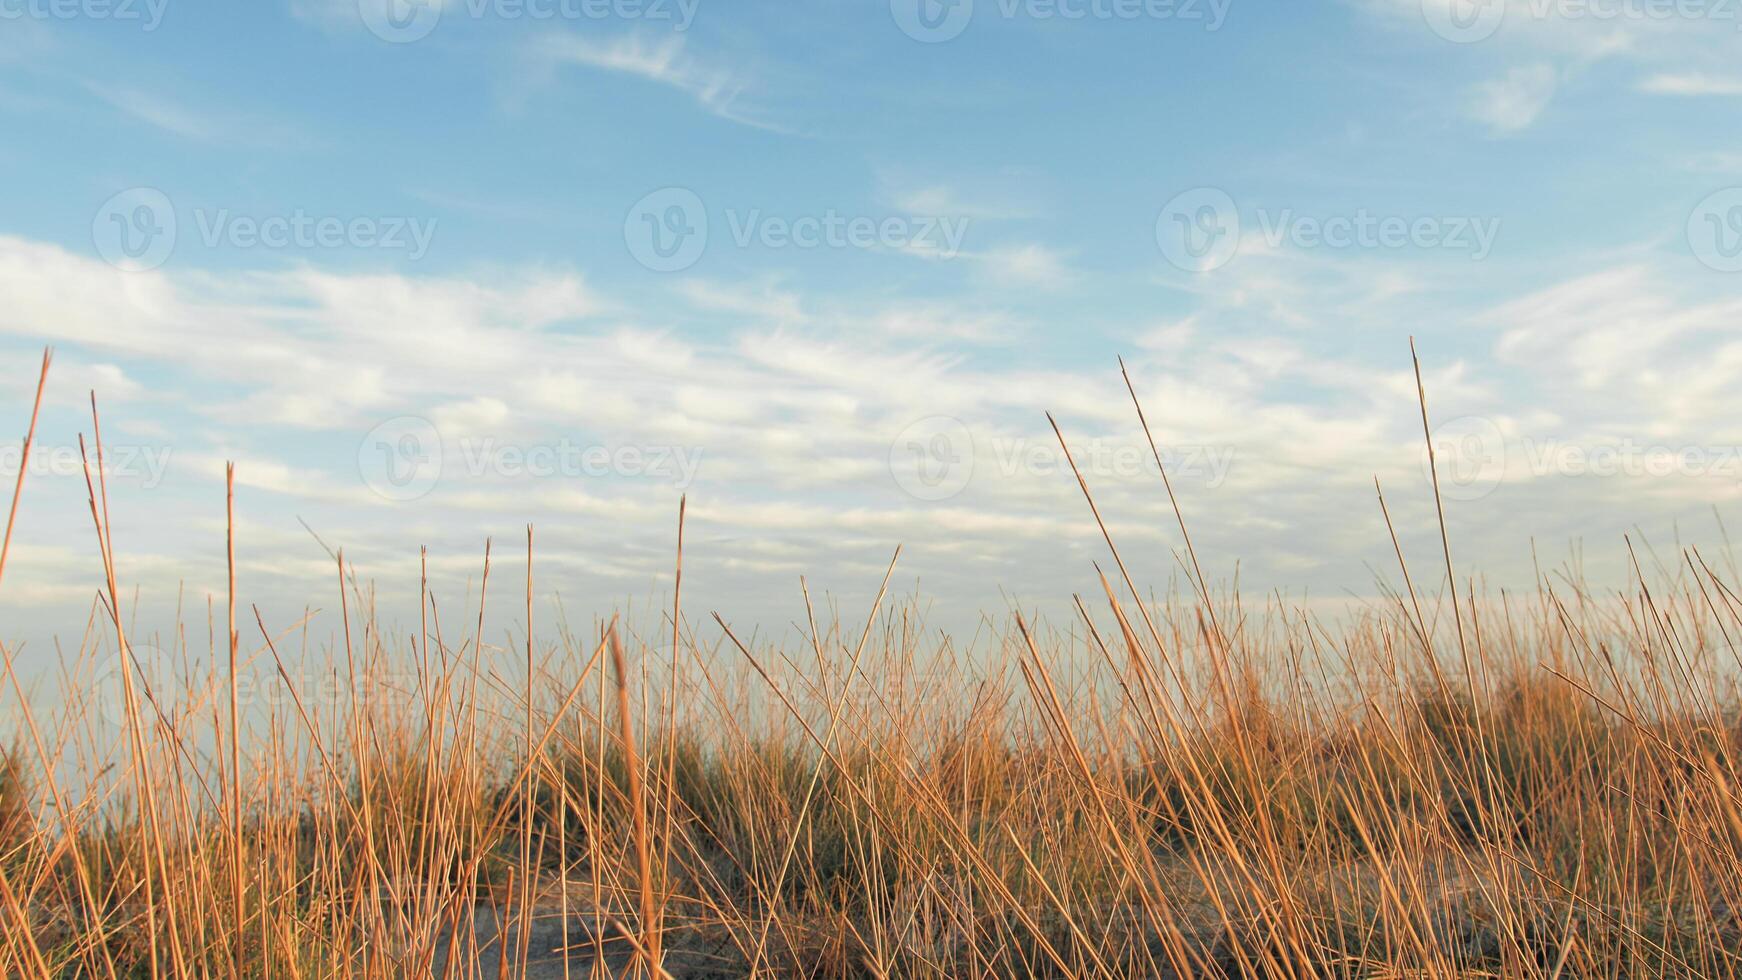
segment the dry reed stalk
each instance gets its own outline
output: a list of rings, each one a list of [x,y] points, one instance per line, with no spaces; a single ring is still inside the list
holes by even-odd
[[[344,662],[311,663],[314,613],[271,633],[254,614],[289,705],[268,711],[243,754],[237,679],[249,662],[234,625],[237,558],[233,468],[225,473],[230,636],[180,691],[142,685],[124,692],[120,762],[107,784],[63,788],[55,770],[111,757],[90,724],[96,701],[78,690],[39,726],[8,648],[0,647],[0,685],[21,701],[20,744],[44,772],[27,800],[55,815],[0,843],[0,970],[25,975],[474,976],[488,954],[506,976],[531,968],[530,934],[552,846],[567,923],[569,877],[585,862],[594,931],[572,946],[599,973],[628,954],[642,976],[714,972],[905,975],[1618,976],[1742,973],[1739,769],[1742,597],[1696,548],[1669,563],[1629,535],[1624,590],[1606,596],[1577,575],[1541,576],[1531,601],[1452,580],[1446,506],[1436,498],[1447,586],[1423,591],[1406,563],[1388,500],[1374,483],[1401,582],[1342,623],[1275,598],[1248,610],[1235,583],[1219,593],[1206,576],[1164,469],[1184,575],[1166,594],[1140,593],[1115,544],[1113,522],[1072,458],[1073,473],[1118,568],[1098,575],[1106,607],[1075,597],[1062,627],[1022,607],[962,648],[930,632],[919,600],[889,601],[889,573],[859,634],[839,611],[820,621],[807,584],[796,648],[723,630],[708,641],[684,630],[684,500],[669,617],[647,641],[615,619],[579,644],[564,629],[541,661],[534,632],[529,532],[526,636],[510,635],[507,670],[484,661],[489,544],[473,635],[448,644],[432,579],[420,568],[420,622],[396,638],[337,552]],[[58,665],[75,689],[80,666],[113,655],[134,676],[133,628],[119,593],[99,434],[86,486],[105,576],[79,646]],[[311,668],[343,676],[349,697],[310,698]],[[1122,364],[1121,375],[1157,464],[1160,444]],[[1461,685],[1439,672],[1454,643],[1467,666]],[[642,708],[630,705],[629,656],[641,656]]]
[[[146,869],[144,877],[151,957],[149,967],[154,980],[160,975],[159,935],[156,922],[160,884],[168,885],[169,871],[155,785],[144,741],[138,696],[133,679],[134,667],[124,628],[111,539],[100,424],[94,390],[90,399],[98,475],[94,485],[83,435],[79,441],[89,508],[96,531],[100,556],[103,560],[108,597],[108,608],[114,626],[133,770],[151,836],[148,846],[156,867]],[[177,907],[171,895],[163,895],[170,956],[176,975],[185,975],[183,945],[177,918]]]
[[[27,472],[48,374],[52,361],[52,348],[45,348],[28,428],[23,440],[18,470],[3,537],[0,537],[0,579],[3,576]]]
[[[229,786],[231,877],[233,910],[238,938],[246,919],[243,892],[242,868],[244,857],[241,814],[242,796],[238,679],[239,638],[236,623],[236,568],[234,486],[235,469],[233,463],[226,463],[225,473],[226,509],[227,627],[226,639],[228,651],[230,776]],[[238,942],[232,949],[233,976],[241,977],[243,953]]]
[[[662,973],[661,937],[658,932],[657,914],[654,905],[654,884],[651,863],[651,849],[641,766],[630,709],[626,668],[621,644],[614,628],[609,632],[609,646],[615,673],[620,736],[624,749],[634,829],[641,931],[638,950],[650,975]]]

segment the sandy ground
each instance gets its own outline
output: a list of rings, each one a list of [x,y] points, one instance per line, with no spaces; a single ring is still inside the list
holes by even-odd
[[[595,972],[596,955],[593,943],[593,919],[572,913],[568,921],[567,940],[569,949],[565,968],[563,919],[554,909],[535,916],[528,942],[527,966],[523,974],[516,970],[520,926],[511,918],[506,924],[506,936],[496,914],[487,908],[478,910],[473,946],[470,950],[462,939],[460,962],[451,976],[465,978],[525,977],[529,980],[574,980],[596,976],[627,977],[631,957],[623,941],[608,943],[604,971]],[[691,951],[673,950],[665,959],[665,967],[674,977],[687,978],[725,977],[734,975],[708,966],[708,960]],[[448,942],[443,939],[433,973],[439,977],[444,969]],[[508,951],[506,969],[501,959],[504,948]],[[464,968],[466,960],[470,960],[470,973]]]

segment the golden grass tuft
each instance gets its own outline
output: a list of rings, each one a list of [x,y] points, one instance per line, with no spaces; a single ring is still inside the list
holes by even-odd
[[[162,655],[214,665],[170,691],[128,684],[124,720],[107,724],[78,692],[39,716],[5,656],[12,742],[0,757],[0,974],[35,977],[731,977],[1227,976],[1231,977],[1730,976],[1742,969],[1742,806],[1737,796],[1742,747],[1741,597],[1693,548],[1679,565],[1605,596],[1570,577],[1542,580],[1534,594],[1489,596],[1418,586],[1451,580],[1449,545],[1430,562],[1441,574],[1400,566],[1404,589],[1333,624],[1273,602],[1257,609],[1207,584],[1177,508],[1190,571],[1186,593],[1151,598],[1131,583],[1109,532],[1114,572],[1067,624],[1012,619],[971,657],[926,628],[919,604],[878,599],[853,622],[815,621],[793,650],[750,641],[724,617],[687,619],[678,602],[649,634],[613,620],[586,635],[518,636],[511,649],[443,632],[428,594],[418,634],[398,640],[375,619],[373,598],[339,557],[336,638],[323,648],[307,622],[231,634],[194,658],[178,630]],[[105,664],[138,654],[113,610],[121,574],[106,542],[106,494],[96,467],[90,498],[102,552],[101,599],[76,662]],[[272,669],[283,699],[235,710],[238,664]],[[88,759],[113,767],[100,778],[67,778]]]

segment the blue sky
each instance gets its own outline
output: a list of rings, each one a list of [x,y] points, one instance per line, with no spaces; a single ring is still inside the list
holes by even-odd
[[[1467,567],[1529,586],[1533,543],[1553,562],[1581,540],[1593,571],[1618,568],[1622,535],[1708,537],[1742,481],[1735,370],[1742,361],[1742,10],[1728,0],[1358,0],[1312,4],[1234,0],[878,0],[813,3],[693,0],[264,0],[0,0],[0,333],[8,355],[0,382],[22,428],[40,347],[58,349],[41,439],[52,455],[28,486],[18,547],[0,596],[11,639],[79,635],[100,575],[72,453],[94,389],[118,457],[113,504],[121,576],[154,629],[222,587],[222,463],[239,463],[244,595],[284,622],[331,601],[331,562],[303,524],[353,558],[392,609],[415,616],[417,546],[429,545],[436,586],[463,597],[487,538],[516,555],[527,521],[538,525],[541,581],[576,618],[667,591],[678,496],[689,494],[694,601],[777,631],[796,618],[799,574],[846,601],[868,598],[894,545],[906,545],[899,585],[931,596],[940,622],[967,626],[1018,601],[1052,609],[1093,584],[1101,545],[1042,414],[1056,415],[1141,578],[1166,588],[1178,543],[1116,369],[1125,356],[1217,580],[1326,601],[1373,595],[1392,558],[1371,487],[1380,478],[1412,553],[1431,560],[1435,537],[1407,344],[1417,336],[1446,463],[1453,528]]]

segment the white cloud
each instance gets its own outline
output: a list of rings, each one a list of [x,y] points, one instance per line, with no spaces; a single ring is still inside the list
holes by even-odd
[[[1574,381],[1579,391],[1578,408],[1596,418],[1625,413],[1650,424],[1691,424],[1702,418],[1731,418],[1741,406],[1715,374],[1723,358],[1718,357],[1742,316],[1742,298],[1707,298],[1654,265],[1642,262],[1603,270],[1534,292],[1495,308],[1482,317],[1502,330],[1495,354],[1504,361],[1526,366],[1552,361],[1563,369],[1554,375]]]
[[[766,326],[779,326],[798,322],[804,315],[799,299],[794,293],[766,284],[760,286],[736,285],[709,280],[687,279],[677,287],[691,305],[700,310],[741,314],[760,321]]]
[[[1028,326],[1008,314],[963,311],[944,304],[912,304],[900,305],[871,315],[869,319],[872,329],[884,336],[921,342],[955,341],[986,344],[1011,343]]]
[[[577,34],[554,34],[541,37],[531,50],[546,66],[573,65],[600,71],[624,74],[675,89],[687,95],[712,114],[728,120],[778,132],[783,129],[743,101],[748,82],[736,71],[707,65],[687,52],[683,36],[673,36],[656,42],[633,32],[605,42]]]
[[[1554,97],[1558,82],[1556,72],[1551,66],[1540,64],[1510,69],[1502,78],[1479,84],[1473,88],[1468,111],[1473,118],[1486,124],[1496,134],[1518,133],[1533,124]]]
[[[149,530],[125,534],[127,575],[205,583],[223,568],[217,544],[179,556],[175,539],[216,509],[223,459],[239,460],[245,514],[280,529],[303,517],[365,567],[415,569],[415,543],[428,543],[462,581],[483,538],[539,523],[542,554],[569,590],[639,588],[667,570],[677,495],[687,492],[704,549],[692,552],[699,590],[726,567],[749,595],[739,613],[768,621],[771,588],[799,569],[842,570],[880,563],[895,543],[955,601],[995,604],[997,583],[1030,593],[1067,594],[1098,546],[1075,484],[1056,456],[1043,412],[1055,412],[1116,535],[1147,541],[1154,574],[1171,572],[1165,498],[1146,469],[1119,470],[1113,451],[1148,455],[1115,366],[974,346],[1003,336],[1014,318],[1006,309],[899,300],[842,308],[774,282],[739,286],[697,280],[678,291],[671,323],[625,326],[614,312],[643,304],[600,294],[566,270],[447,279],[298,271],[211,277],[174,268],[130,275],[41,243],[0,237],[0,330],[14,344],[57,341],[84,382],[132,394],[117,410],[176,449],[167,481],[149,494],[117,494],[117,515]],[[1126,351],[1129,368],[1190,514],[1201,514],[1202,553],[1248,557],[1250,581],[1281,582],[1310,554],[1334,575],[1371,557],[1359,519],[1375,473],[1385,482],[1397,521],[1432,520],[1420,494],[1420,433],[1401,324],[1493,332],[1493,353],[1474,340],[1455,361],[1423,345],[1436,417],[1489,414],[1513,432],[1533,432],[1591,406],[1606,432],[1692,432],[1698,419],[1742,416],[1729,384],[1742,356],[1723,331],[1742,316],[1742,301],[1702,298],[1653,265],[1623,268],[1531,293],[1464,321],[1442,297],[1484,271],[1460,262],[1417,272],[1286,250],[1240,256],[1184,297],[1191,312],[1140,330]],[[506,448],[561,444],[701,451],[693,485],[592,474],[544,479],[453,467],[426,497],[398,504],[371,493],[359,472],[359,443],[376,423],[405,414],[434,419],[444,437],[490,437]],[[916,420],[956,418],[972,435],[973,478],[959,496],[932,504],[906,495],[891,468],[899,438]],[[331,588],[321,557],[293,549],[279,570],[254,570],[251,584],[298,604]],[[1537,479],[1558,514],[1592,506],[1613,488]],[[1194,452],[1224,454],[1229,468],[1217,483]],[[76,525],[81,497],[43,492]],[[968,555],[986,593],[959,582]],[[25,372],[10,371],[6,389],[28,395]],[[61,571],[44,566],[41,588],[61,588]],[[1545,511],[1513,508],[1516,529]],[[1514,370],[1536,380],[1522,389],[1506,383]],[[1600,438],[1605,432],[1550,430],[1570,438]]]
[[[1683,96],[1742,96],[1742,78],[1693,73],[1665,73],[1651,76],[1640,83],[1640,90],[1652,94]]]
[[[202,476],[214,486],[221,486],[227,464],[235,464],[235,479],[238,486],[306,500],[321,500],[364,508],[380,506],[381,500],[363,487],[344,483],[325,471],[296,467],[265,455],[255,455],[242,451],[227,451],[221,453],[187,452],[179,454],[174,465]]]
[[[984,275],[997,284],[1050,289],[1060,288],[1075,278],[1062,253],[1043,245],[1031,243],[1024,245],[1000,247],[980,253],[969,253],[970,257],[977,259]]]
[[[1711,151],[1692,154],[1681,161],[1681,166],[1692,172],[1731,175],[1742,169],[1742,151]]]
[[[196,108],[164,95],[106,81],[86,80],[83,87],[99,99],[133,119],[175,136],[202,143],[276,148],[290,146],[306,149],[314,144],[313,136],[257,110],[241,113],[225,109]]]
[[[1665,95],[1730,94],[1736,61],[1742,57],[1742,33],[1737,32],[1735,14],[1727,4],[1581,3],[1545,3],[1540,0],[1498,0],[1477,6],[1463,0],[1358,0],[1358,6],[1424,49],[1460,51],[1460,61],[1486,67],[1496,58],[1512,68],[1504,77],[1481,84],[1456,109],[1483,122],[1497,135],[1516,133],[1534,123],[1559,90],[1580,79],[1579,94],[1598,100],[1614,96],[1613,80],[1624,79],[1636,90]],[[1480,11],[1478,43],[1455,45],[1433,28],[1457,30],[1463,16]],[[1607,62],[1626,65],[1627,71],[1599,71]]]
[[[508,405],[500,399],[487,396],[479,396],[461,401],[450,402],[435,406],[431,414],[431,422],[447,437],[453,437],[485,434],[491,431],[501,431],[509,421],[511,412]]]
[[[306,23],[330,29],[342,26],[362,29],[356,0],[290,0],[289,8],[293,17]],[[440,0],[434,0],[439,7]]]
[[[913,215],[962,218],[977,220],[1009,220],[1033,217],[1031,210],[1005,199],[993,198],[981,190],[965,196],[956,186],[945,184],[901,185],[886,176],[883,180],[883,196],[893,207]]]
[[[214,142],[219,135],[211,122],[203,116],[163,98],[134,90],[109,88],[92,85],[91,90],[104,100],[132,117],[173,134],[205,142]]]
[[[1716,54],[1736,42],[1735,22],[1723,4],[1582,3],[1535,0],[1497,0],[1479,5],[1463,0],[1363,0],[1359,5],[1398,29],[1412,33],[1425,45],[1442,45],[1449,42],[1433,33],[1432,24],[1456,24],[1473,13],[1485,15],[1498,5],[1501,14],[1487,23],[1493,30],[1476,38],[1482,44],[1515,55],[1522,52],[1553,58],[1565,66],[1585,65],[1615,57],[1637,62],[1671,64],[1698,54]]]

